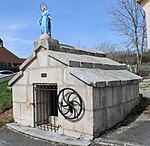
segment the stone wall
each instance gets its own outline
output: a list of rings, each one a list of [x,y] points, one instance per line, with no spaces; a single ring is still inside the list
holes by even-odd
[[[35,83],[50,84],[57,84],[57,94],[64,88],[71,88],[75,90],[81,97],[83,101],[83,108],[82,116],[78,118],[74,121],[66,119],[58,111],[58,117],[55,117],[55,123],[58,128],[57,133],[63,134],[78,138],[83,138],[91,139],[98,136],[102,132],[112,127],[119,122],[122,121],[138,102],[139,98],[139,89],[138,85],[141,78],[125,70],[125,66],[118,63],[109,59],[105,58],[105,54],[99,53],[90,52],[82,50],[78,50],[72,47],[64,45],[59,45],[59,41],[51,39],[49,40],[43,40],[35,42],[35,49],[31,57],[26,60],[20,67],[21,71],[8,83],[12,85],[13,95],[13,104],[14,118],[17,123],[22,125],[29,126],[34,126],[34,115],[33,86]],[[50,121],[52,121],[54,117],[49,116]]]
[[[28,65],[28,67],[24,70],[22,75],[18,81],[14,84],[12,88],[13,94],[13,113],[15,121],[19,124],[27,126],[34,126],[34,118],[33,111],[34,113],[33,104],[33,83],[57,83],[58,87],[58,92],[62,89],[67,87],[72,88],[78,92],[78,93],[82,98],[84,102],[84,104],[86,108],[83,117],[79,120],[75,122],[70,122],[72,121],[66,120],[58,111],[58,117],[56,117],[56,123],[59,127],[58,133],[67,135],[78,138],[85,137],[83,138],[92,139],[93,137],[93,116],[92,91],[92,87],[88,86],[74,77],[70,75],[70,74],[67,67],[63,64],[50,57],[48,57],[47,51],[41,51],[37,53],[37,56],[35,60],[32,60],[32,64]],[[41,77],[41,73],[46,73],[48,77]]]
[[[138,103],[139,101],[139,85],[137,84],[128,84],[130,85],[116,86],[111,87],[95,88],[93,90],[93,102],[94,110],[93,108],[94,114],[94,137],[96,137],[100,135],[100,133],[112,127],[118,123],[119,122],[123,121],[123,120]]]

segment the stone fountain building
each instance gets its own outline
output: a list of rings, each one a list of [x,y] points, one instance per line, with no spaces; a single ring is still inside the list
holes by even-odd
[[[13,115],[16,122],[21,125],[30,126],[63,134],[78,138],[92,139],[99,136],[104,131],[112,127],[123,120],[138,103],[139,101],[139,82],[141,81],[141,77],[131,73],[126,69],[126,65],[118,63],[112,60],[108,59],[104,53],[96,51],[82,49],[67,45],[60,44],[58,40],[52,39],[43,39],[38,41],[35,41],[33,54],[20,66],[20,71],[8,84],[12,86],[13,98]]]

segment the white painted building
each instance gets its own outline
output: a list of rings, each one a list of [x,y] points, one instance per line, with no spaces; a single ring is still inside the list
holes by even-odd
[[[147,34],[148,40],[147,38],[148,42],[148,49],[150,49],[150,1],[148,0],[137,0],[138,3],[140,3],[144,10],[146,14],[146,18],[147,28]]]
[[[35,127],[56,132],[78,138],[92,139],[99,136],[104,131],[112,127],[125,118],[139,101],[139,85],[140,77],[127,71],[125,66],[107,58],[105,54],[101,52],[81,49],[66,45],[59,44],[58,40],[50,39],[43,39],[35,42],[33,55],[23,63],[20,68],[21,71],[8,83],[12,86],[13,98],[13,115],[16,123],[23,125]]]

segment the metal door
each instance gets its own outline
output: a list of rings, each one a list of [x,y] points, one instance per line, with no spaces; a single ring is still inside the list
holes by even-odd
[[[58,115],[58,106],[57,89],[57,84],[39,84],[35,83],[37,84],[33,84],[33,93],[34,117],[34,127],[37,127],[41,129],[46,130],[56,131],[58,128],[58,126],[56,126],[56,119],[55,119]]]

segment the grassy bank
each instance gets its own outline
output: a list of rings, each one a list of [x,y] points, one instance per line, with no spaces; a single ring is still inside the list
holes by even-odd
[[[0,84],[0,113],[4,112],[5,110],[12,106],[12,95],[11,90],[7,88],[8,84],[8,82],[4,82]]]
[[[1,128],[5,127],[7,123],[10,123],[14,121],[13,118],[9,118],[11,119],[7,119],[0,121],[0,128]]]
[[[13,121],[12,114],[12,110],[11,112],[7,112],[11,110],[7,110],[10,109],[12,106],[12,95],[11,90],[7,88],[8,86],[8,82],[4,82],[0,84],[0,128],[4,127],[7,123],[9,123]]]

